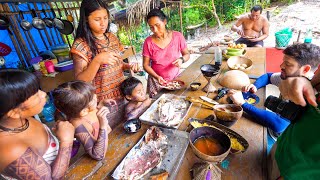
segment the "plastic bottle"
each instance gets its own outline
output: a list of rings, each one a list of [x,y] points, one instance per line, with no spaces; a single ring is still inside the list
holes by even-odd
[[[311,43],[312,41],[312,33],[311,29],[307,29],[304,41],[304,43]]]
[[[54,103],[53,105],[53,100],[52,98],[48,98],[46,103],[42,111],[43,112],[41,112],[44,117],[45,121],[48,122],[54,121],[54,114],[56,109],[55,108]]]
[[[215,59],[215,65],[217,66],[221,66],[222,62],[222,52],[220,48],[221,47],[216,47],[214,52],[215,56],[214,55]]]

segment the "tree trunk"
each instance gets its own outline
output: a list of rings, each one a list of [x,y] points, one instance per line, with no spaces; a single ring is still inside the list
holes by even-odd
[[[214,16],[218,23],[220,29],[222,26],[218,16],[216,12],[215,3],[214,5],[214,0],[212,0],[212,12]]]

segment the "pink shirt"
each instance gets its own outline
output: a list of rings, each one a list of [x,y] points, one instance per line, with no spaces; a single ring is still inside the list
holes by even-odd
[[[172,64],[175,60],[181,57],[181,51],[188,47],[187,46],[186,42],[183,36],[180,32],[173,31],[172,38],[169,44],[163,49],[157,46],[152,40],[151,36],[147,37],[147,38],[144,43],[143,48],[143,56],[148,57],[150,58],[151,66],[151,67],[155,72],[166,80],[172,80],[178,76],[179,72],[179,68]]]

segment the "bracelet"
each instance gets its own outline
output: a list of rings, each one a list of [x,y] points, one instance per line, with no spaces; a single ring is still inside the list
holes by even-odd
[[[182,58],[182,63],[185,63],[185,61],[183,57],[184,56],[180,57],[181,60]]]

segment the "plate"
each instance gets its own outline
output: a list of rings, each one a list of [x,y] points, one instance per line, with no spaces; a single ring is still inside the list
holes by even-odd
[[[184,155],[189,144],[188,133],[183,131],[168,129],[164,128],[160,128],[165,135],[167,135],[167,151],[163,157],[162,161],[159,165],[154,168],[142,178],[140,179],[146,180],[151,178],[148,178],[152,175],[158,174],[164,171],[168,172],[169,176],[168,180],[174,180],[178,172],[180,167],[183,160]],[[113,179],[119,179],[119,176],[124,164],[124,160],[131,155],[144,139],[144,135],[139,141],[129,152],[122,161],[117,167],[112,175]]]
[[[166,86],[160,86],[163,88],[169,90],[178,90],[182,89],[185,85],[185,83],[183,81],[179,80],[173,80],[168,82],[166,82],[168,83],[164,85]]]
[[[191,107],[191,103],[190,102],[186,100],[186,96],[180,96],[169,94],[163,94],[140,116],[139,119],[145,123],[153,125],[164,127],[177,129],[183,121]],[[164,123],[160,121],[160,119],[158,111],[158,104],[161,99],[167,99],[174,100],[172,99],[181,100],[185,103],[185,106],[187,107],[178,109],[175,108],[171,110],[175,112],[174,113],[176,118],[173,119],[176,119],[172,121],[168,121],[172,123]]]
[[[251,36],[245,36],[242,38],[249,39],[255,39],[257,37]]]
[[[247,102],[250,104],[254,105],[259,103],[260,102],[260,98],[256,95],[250,92],[242,92],[243,96],[243,97],[246,101]]]
[[[219,42],[222,44],[228,45],[229,44],[234,43],[234,41],[233,40],[227,41],[226,41],[224,39]]]

